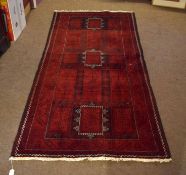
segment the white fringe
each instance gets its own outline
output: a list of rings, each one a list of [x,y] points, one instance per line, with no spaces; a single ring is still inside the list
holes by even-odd
[[[145,162],[160,162],[158,163],[169,162],[173,160],[170,158],[161,159],[155,158],[150,159],[148,158],[123,158],[107,157],[85,157],[69,158],[65,157],[61,158],[57,158],[43,157],[10,157],[9,160],[32,160],[49,161],[81,161],[85,160],[92,161],[128,161]]]
[[[113,13],[116,12],[129,13],[134,13],[134,11],[126,11],[120,10],[114,11],[110,10],[112,11],[108,10],[54,10],[54,12],[109,12]]]

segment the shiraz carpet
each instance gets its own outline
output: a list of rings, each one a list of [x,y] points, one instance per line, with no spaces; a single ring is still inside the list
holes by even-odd
[[[171,160],[170,152],[161,123],[160,118],[150,83],[137,30],[135,16],[133,12],[63,12],[56,11],[54,14],[47,42],[28,100],[13,147],[10,160],[27,160],[31,159],[46,160],[82,160],[86,159],[93,160],[132,160],[148,162],[153,161],[166,162]]]

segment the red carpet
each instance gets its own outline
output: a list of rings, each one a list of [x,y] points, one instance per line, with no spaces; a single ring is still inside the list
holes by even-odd
[[[149,80],[137,31],[134,13],[104,12],[55,12],[45,50],[37,72],[13,148],[11,156],[11,159],[26,159],[57,160],[80,160],[87,158],[98,160],[102,159],[107,160],[170,161],[170,153],[162,127],[159,115]]]

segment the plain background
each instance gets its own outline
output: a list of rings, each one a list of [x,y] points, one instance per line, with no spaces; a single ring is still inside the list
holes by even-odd
[[[139,33],[151,82],[157,102],[167,139],[171,150],[173,161],[170,163],[152,163],[100,161],[94,162],[82,161],[84,162],[64,162],[20,161],[13,162],[16,171],[16,175],[34,175],[32,174],[44,175],[124,175],[181,175],[186,174],[186,119],[186,111],[186,97],[185,93],[186,85],[186,14],[184,10],[173,9],[151,6],[150,1],[118,0],[43,0],[36,10],[33,10],[28,17],[27,22],[27,26],[21,36],[0,59],[0,175],[7,175],[10,168],[10,164],[8,160],[14,140],[24,108],[32,83],[39,62],[44,48],[54,9],[63,10],[115,10],[134,11],[136,15]]]

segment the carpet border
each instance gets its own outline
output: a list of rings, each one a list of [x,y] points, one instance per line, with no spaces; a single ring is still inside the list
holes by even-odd
[[[45,45],[41,58],[37,67],[37,70],[34,76],[34,77],[29,94],[27,98],[26,104],[24,109],[23,112],[19,125],[15,139],[13,143],[11,154],[11,156],[16,152],[16,148],[21,134],[23,124],[27,122],[27,118],[25,117],[27,113],[27,111],[31,103],[31,97],[35,91],[36,87],[37,87],[37,83],[39,80],[39,76],[42,70],[42,67],[44,63],[45,58],[46,58],[45,56],[47,52],[50,42],[50,37],[51,39],[53,29],[55,22],[57,14],[58,13],[54,12],[53,15],[50,25],[50,26],[47,37],[45,44]]]
[[[54,23],[55,25],[55,19],[58,13],[63,12],[97,12],[126,13],[131,13],[133,18],[135,32],[136,34],[136,39],[139,46],[140,56],[145,78],[147,79],[147,85],[149,89],[149,95],[151,95],[152,99],[152,104],[156,113],[157,121],[158,128],[160,129],[160,133],[162,134],[162,138],[164,145],[165,143],[165,148],[167,152],[167,156],[162,156],[162,158],[158,158],[155,156],[151,158],[145,158],[145,156],[139,157],[141,156],[137,156],[140,158],[135,158],[135,156],[125,157],[126,156],[120,157],[114,157],[114,155],[110,156],[109,155],[105,155],[90,157],[85,157],[80,155],[73,157],[68,157],[68,155],[67,155],[63,157],[53,157],[50,155],[46,156],[41,156],[37,157],[37,155],[31,157],[11,156],[8,160],[31,160],[52,161],[59,161],[57,160],[66,161],[80,161],[87,160],[92,161],[101,160],[122,161],[126,161],[147,162],[168,162],[172,161],[171,156],[168,145],[163,128],[160,117],[156,102],[150,81],[149,76],[144,58],[143,51],[141,44],[139,35],[137,25],[135,14],[133,11],[123,11],[117,10],[119,11],[101,10],[54,10],[53,17],[50,28],[49,30],[47,39],[43,53],[33,82],[32,85],[23,114],[21,120],[15,141],[14,142],[11,154],[12,155],[16,152],[16,148],[19,141],[20,135],[21,134],[24,123],[26,123],[26,118],[25,116],[30,105],[31,100],[31,96],[34,92],[37,85],[37,82],[39,78],[42,67],[43,64],[45,59],[45,55],[47,52],[48,47],[50,43],[50,38],[52,34],[53,28]]]
[[[141,44],[140,37],[138,29],[137,24],[135,13],[133,13],[133,19],[136,36],[136,39],[139,46],[140,52],[140,60],[142,61],[142,65],[144,73],[144,76],[147,81],[146,82],[147,85],[149,90],[149,96],[151,96],[152,100],[152,104],[154,108],[155,112],[155,118],[157,119],[156,123],[157,127],[160,131],[159,133],[161,133],[160,137],[163,142],[164,145],[161,146],[165,146],[167,157],[167,158],[171,158],[171,154],[170,150],[165,134],[161,119],[157,104],[156,99],[154,94],[153,89],[151,85],[148,71],[146,63],[144,57],[143,49]],[[164,151],[165,153],[165,150]]]

